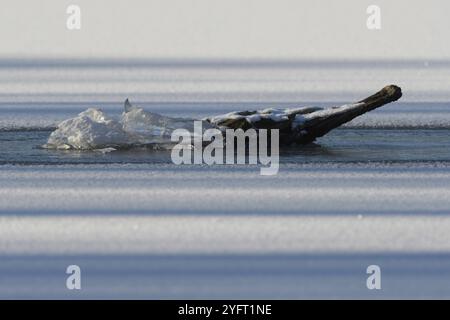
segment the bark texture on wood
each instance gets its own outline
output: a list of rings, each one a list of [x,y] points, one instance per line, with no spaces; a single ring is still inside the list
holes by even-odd
[[[382,106],[391,102],[393,102],[401,98],[402,92],[400,87],[393,85],[389,85],[373,95],[358,102],[358,105],[353,108],[339,112],[339,107],[335,108],[336,112],[322,117],[321,116],[313,117],[303,125],[294,130],[298,132],[293,132],[295,142],[301,144],[313,142],[316,138],[321,137],[330,131],[352,120],[357,117]]]
[[[279,129],[280,137],[280,144],[284,145],[296,143],[299,144],[305,144],[313,142],[316,138],[321,137],[333,129],[338,127],[350,121],[359,116],[386,104],[398,100],[402,95],[401,88],[395,85],[388,85],[378,92],[354,104],[325,109],[314,107],[302,108],[297,111],[286,114],[286,118],[282,120],[274,120],[270,117],[270,113],[258,111],[251,111],[235,112],[233,117],[220,118],[220,121],[212,123],[222,128],[239,129],[246,130],[252,128],[257,129]],[[249,121],[245,117],[258,114],[265,115],[256,121]]]

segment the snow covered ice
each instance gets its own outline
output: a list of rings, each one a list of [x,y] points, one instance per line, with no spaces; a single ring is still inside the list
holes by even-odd
[[[147,164],[135,165],[4,166],[0,172],[0,253],[0,297],[72,297],[61,283],[61,275],[69,264],[78,264],[85,270],[86,278],[80,297],[127,298],[330,298],[334,297],[369,298],[374,294],[364,287],[365,269],[369,264],[379,264],[387,270],[384,276],[382,297],[439,297],[450,295],[446,282],[450,277],[450,241],[449,237],[450,219],[446,214],[450,205],[450,171],[448,165],[359,165],[286,165],[270,183],[250,168],[205,168]]]
[[[235,298],[349,298],[450,297],[450,248],[449,229],[450,151],[449,65],[440,65],[418,70],[413,66],[375,67],[362,63],[348,66],[302,67],[231,68],[210,66],[183,68],[157,66],[86,68],[62,66],[0,69],[0,148],[0,298],[75,298],[64,286],[66,266],[79,264],[83,271],[83,288],[76,298]],[[279,175],[264,178],[251,166],[175,166],[164,151],[112,150],[124,145],[165,141],[173,128],[193,124],[180,119],[202,119],[241,110],[263,110],[249,121],[256,121],[261,116],[280,117],[303,106],[322,108],[341,105],[364,97],[385,84],[387,78],[405,89],[405,100],[356,119],[319,140],[315,147],[281,150]],[[383,289],[379,292],[368,291],[365,285],[367,265],[379,264],[383,271]],[[128,97],[141,108],[130,107],[124,116],[123,97]],[[52,144],[54,149],[38,148],[45,143]]]

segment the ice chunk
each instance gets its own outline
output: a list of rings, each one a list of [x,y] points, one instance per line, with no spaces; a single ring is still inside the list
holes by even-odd
[[[128,135],[123,129],[120,123],[108,117],[99,109],[90,108],[74,118],[66,120],[59,124],[57,129],[51,134],[45,147],[59,149],[99,149],[107,147],[121,146],[128,143]]]
[[[124,130],[134,141],[142,144],[151,143],[170,143],[172,132],[178,129],[184,129],[190,132],[194,136],[198,135],[194,130],[194,119],[187,119],[167,117],[162,115],[146,111],[139,107],[132,106],[128,106],[122,116],[121,122]],[[203,120],[201,135],[207,128],[213,128],[214,126]]]
[[[177,129],[187,129],[194,137],[194,121],[190,119],[181,119],[168,117],[145,111],[141,108],[132,106],[127,99],[124,106],[125,110],[119,120],[110,118],[100,110],[92,108],[81,113],[76,117],[62,122],[50,136],[47,143],[42,147],[57,149],[71,149],[88,150],[130,147],[138,145],[155,144],[171,144],[171,133]],[[203,121],[203,123],[201,135],[207,129],[215,126]]]

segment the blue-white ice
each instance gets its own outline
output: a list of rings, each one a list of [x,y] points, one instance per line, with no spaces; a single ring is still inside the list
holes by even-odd
[[[448,165],[409,165],[392,166],[342,165],[338,166],[286,165],[271,181],[249,168],[220,168],[177,167],[168,165],[50,166],[4,166],[0,172],[0,250],[1,254],[0,297],[131,298],[235,298],[436,297],[449,297],[450,236],[450,218],[447,213],[450,206],[450,169]],[[65,290],[65,266],[78,263],[85,272],[82,292],[75,293]],[[385,273],[382,292],[372,292],[365,288],[365,268],[371,264],[380,265]]]
[[[0,142],[1,146],[0,185],[0,298],[337,298],[450,297],[450,175],[448,135],[450,124],[450,67],[445,64],[430,64],[375,66],[368,63],[308,67],[304,64],[245,68],[241,66],[161,67],[153,65],[134,67],[61,66],[57,67],[0,68]],[[404,96],[399,103],[387,106],[356,119],[347,125],[348,129],[335,131],[319,141],[320,146],[300,150],[287,150],[281,156],[279,175],[264,178],[255,167],[243,166],[175,166],[161,154],[144,152],[128,153],[81,153],[39,149],[59,123],[95,106],[114,119],[120,118],[126,96],[150,112],[172,117],[198,118],[235,111],[269,108],[294,108],[306,105],[328,107],[364,98],[388,83],[395,83],[402,87]],[[65,288],[66,266],[77,263],[83,271],[82,290],[74,293]],[[381,291],[366,290],[366,267],[373,263],[383,269]],[[44,132],[26,132],[22,130],[48,129]]]

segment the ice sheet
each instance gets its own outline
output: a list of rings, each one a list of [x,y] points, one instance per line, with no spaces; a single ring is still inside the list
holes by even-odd
[[[450,167],[446,164],[390,164],[287,165],[269,182],[249,167],[178,167],[171,165],[148,165],[1,166],[0,175],[0,297],[131,298],[279,298],[318,297],[325,298],[348,297],[365,298],[412,297],[450,297],[449,281],[450,247],[448,209],[450,205]],[[85,275],[82,292],[69,292],[64,288],[65,268],[70,264],[80,264]],[[372,292],[365,288],[365,267],[377,263],[384,271],[382,292]]]

